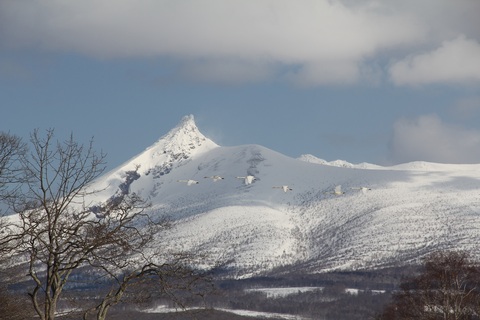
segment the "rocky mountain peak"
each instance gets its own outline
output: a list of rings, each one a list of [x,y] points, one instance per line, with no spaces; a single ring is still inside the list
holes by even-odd
[[[138,180],[134,184],[141,184],[140,180],[153,178],[157,178],[170,173],[173,169],[186,163],[196,156],[205,153],[219,146],[203,135],[199,130],[195,123],[193,115],[189,115],[182,118],[179,124],[140,154],[128,161],[118,168],[112,171],[108,176],[108,184],[115,189],[120,185],[125,184],[129,172],[139,172]]]
[[[163,136],[153,145],[148,149],[154,149],[152,155],[153,156],[168,153],[174,155],[182,153],[186,156],[192,155],[203,149],[209,150],[214,147],[219,146],[212,141],[204,136],[197,127],[193,115],[188,115],[183,117],[179,124],[165,135]]]

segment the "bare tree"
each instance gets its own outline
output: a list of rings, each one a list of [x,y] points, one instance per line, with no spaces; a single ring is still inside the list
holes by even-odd
[[[401,291],[393,296],[393,302],[387,306],[383,315],[378,318],[391,320],[400,319],[457,320],[478,319],[478,307],[480,303],[480,270],[470,259],[466,252],[456,251],[448,251],[446,252],[436,252],[428,256],[424,262],[424,271],[419,275],[401,284]]]
[[[25,297],[15,294],[11,293],[9,289],[3,284],[0,287],[0,320],[18,320],[31,319],[33,315],[29,311],[25,306],[26,301]]]
[[[19,165],[20,159],[26,152],[26,146],[19,137],[4,132],[0,132],[0,214],[5,213],[11,200],[15,198],[22,178],[22,171]],[[9,285],[14,281],[14,276],[18,270],[11,268],[7,271],[9,260],[5,254],[8,250],[4,242],[0,241],[0,252],[1,256],[0,263],[0,267],[2,270],[0,274],[0,319],[24,319],[31,318],[31,314],[28,309],[24,306],[24,297],[15,292],[13,292],[9,289]],[[4,220],[0,218],[0,235],[4,235],[6,231],[6,224]]]
[[[118,303],[127,295],[127,299],[134,303],[144,304],[160,298],[165,298],[172,302],[180,309],[185,309],[187,299],[192,299],[192,297],[198,297],[202,298],[207,294],[213,292],[213,283],[208,275],[196,269],[189,267],[191,260],[189,255],[182,255],[169,259],[169,262],[144,264],[140,267],[127,269],[125,272],[119,275],[110,275],[116,280],[100,300],[98,304],[90,309],[86,310],[83,316],[84,320],[89,319],[89,314],[94,313],[97,320],[105,320],[110,308]]]
[[[95,153],[91,142],[87,146],[77,143],[72,136],[64,142],[55,141],[53,130],[48,130],[45,137],[41,137],[36,130],[31,136],[31,154],[21,158],[24,172],[27,178],[22,197],[16,197],[15,206],[19,219],[8,226],[8,233],[2,236],[1,242],[7,245],[11,253],[23,258],[28,267],[28,275],[33,283],[29,296],[38,317],[43,320],[51,320],[55,318],[60,298],[73,272],[87,267],[111,279],[115,279],[118,293],[113,289],[94,310],[97,314],[97,319],[104,319],[109,307],[119,302],[125,289],[136,280],[146,275],[158,275],[162,273],[162,265],[153,263],[152,256],[146,255],[144,250],[152,240],[156,232],[167,225],[164,221],[153,221],[147,210],[149,205],[137,195],[129,192],[128,187],[121,190],[104,203],[94,205],[85,200],[96,191],[91,189],[91,183],[104,172],[105,155]]]
[[[13,285],[21,278],[22,272],[21,268],[10,268],[4,269],[3,267],[0,273],[0,320],[21,320],[32,319],[34,315],[33,308],[29,307],[27,294],[17,288],[13,289]]]
[[[10,199],[14,198],[19,182],[22,178],[21,174],[22,172],[20,165],[19,167],[20,159],[26,152],[26,146],[19,137],[12,135],[8,133],[0,132],[0,213],[2,208],[4,209],[7,207],[6,204]]]

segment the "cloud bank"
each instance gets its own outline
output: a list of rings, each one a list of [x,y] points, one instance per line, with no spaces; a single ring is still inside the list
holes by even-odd
[[[440,118],[436,115],[425,115],[414,119],[408,119],[404,118],[397,121],[394,125],[390,149],[390,160],[395,163],[402,163],[421,160],[426,161],[445,163],[480,163],[480,130],[471,130],[442,122]]]
[[[465,62],[456,70],[450,57],[459,55],[474,63],[480,35],[475,10],[480,13],[480,2],[465,0],[452,1],[448,0],[427,0],[420,2],[412,0],[394,1],[361,0],[357,1],[323,0],[97,0],[68,1],[56,0],[2,0],[0,4],[0,48],[12,50],[33,49],[49,52],[71,52],[102,59],[118,58],[171,57],[182,62],[181,73],[186,77],[224,82],[261,81],[274,78],[308,86],[356,83],[381,78],[382,68],[387,69],[385,61],[396,59],[389,72],[394,83],[399,85],[459,81],[477,79],[477,72],[465,72]],[[442,64],[442,69],[433,75],[425,75],[425,69]],[[466,35],[449,42],[442,42],[460,34]],[[427,48],[432,52],[423,54],[418,50]]]
[[[446,41],[438,48],[429,52],[411,56],[393,64],[390,69],[391,76],[394,83],[400,85],[418,85],[438,83],[480,82],[480,43],[472,39],[468,39],[462,35],[450,41]]]

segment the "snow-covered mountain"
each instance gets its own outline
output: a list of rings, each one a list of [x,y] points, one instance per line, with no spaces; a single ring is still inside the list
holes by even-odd
[[[368,169],[381,169],[382,167],[377,165],[364,162],[364,163],[357,164],[353,164],[346,161],[342,160],[327,161],[314,156],[315,155],[307,154],[302,154],[298,159],[306,162],[332,166],[349,168]]]
[[[135,192],[152,201],[154,213],[169,215],[174,222],[172,229],[159,235],[158,245],[173,250],[192,250],[205,256],[203,263],[210,264],[223,260],[236,270],[238,276],[246,276],[281,266],[294,266],[308,272],[317,272],[326,270],[370,268],[408,262],[436,249],[466,249],[480,257],[479,241],[480,231],[480,165],[452,165],[418,162],[391,167],[383,167],[367,164],[356,165],[320,163],[311,156],[295,159],[258,145],[223,147],[206,138],[196,127],[193,116],[187,116],[173,129],[141,154],[100,178],[95,186],[100,192],[94,201],[103,201],[119,193]],[[245,180],[246,175],[256,177],[251,183]]]

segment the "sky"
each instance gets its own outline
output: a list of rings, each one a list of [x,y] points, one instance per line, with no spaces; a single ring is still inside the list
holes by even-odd
[[[221,146],[258,144],[295,158],[303,154],[310,154],[329,161],[340,159],[355,163],[365,162],[388,165],[420,160],[445,163],[480,163],[480,0],[194,0],[90,0],[74,1],[52,0],[0,0],[0,130],[28,139],[34,129],[54,129],[60,141],[71,134],[83,144],[93,137],[95,149],[106,153],[109,168],[116,167],[141,152],[178,124],[184,115],[193,114],[201,132]]]

